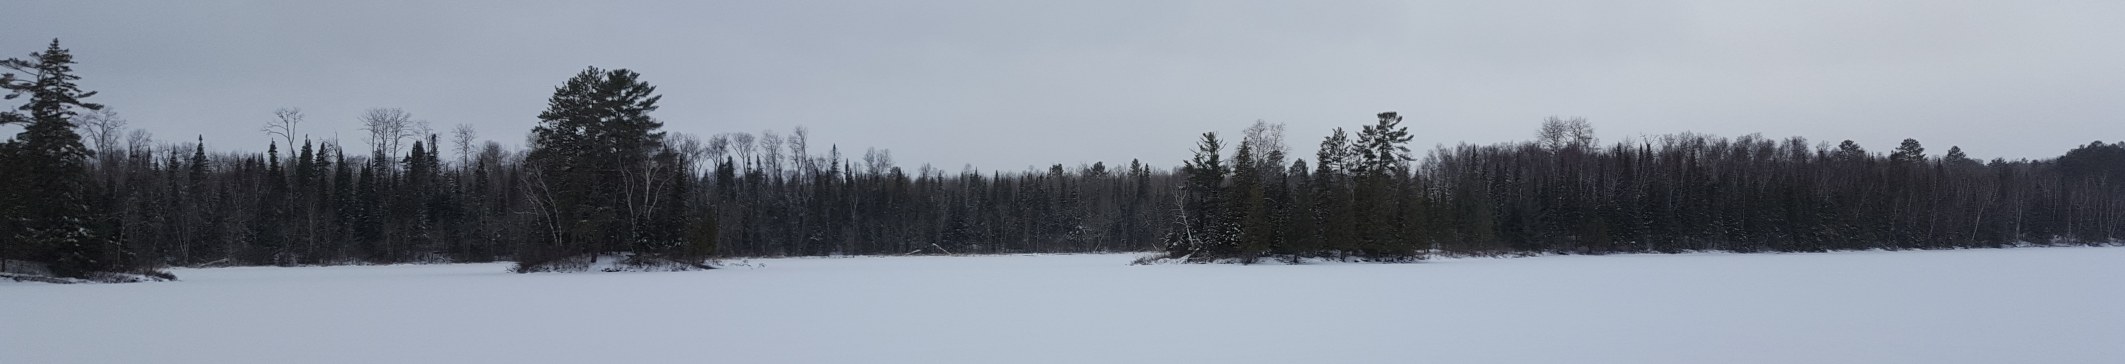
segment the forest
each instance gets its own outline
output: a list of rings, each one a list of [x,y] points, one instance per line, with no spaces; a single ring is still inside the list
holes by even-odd
[[[2,62],[7,99],[22,104],[0,115],[0,124],[24,130],[0,145],[0,271],[31,264],[60,277],[104,272],[154,272],[158,267],[516,261],[519,272],[580,270],[600,254],[624,254],[637,264],[706,268],[717,257],[1156,251],[1147,261],[1248,263],[1316,259],[1405,262],[1436,256],[1935,249],[2117,243],[2125,221],[2125,142],[2072,146],[2060,157],[2036,160],[1978,160],[1954,146],[1935,156],[1914,139],[1880,153],[1850,142],[1812,144],[1807,138],[1723,137],[1687,133],[1637,137],[1602,145],[1584,118],[1545,119],[1531,141],[1438,147],[1420,156],[1408,146],[1410,129],[1395,112],[1380,113],[1354,134],[1335,129],[1310,161],[1291,155],[1280,124],[1256,121],[1235,143],[1205,132],[1194,157],[1171,169],[1136,160],[1007,172],[898,167],[889,150],[812,145],[807,128],[698,136],[660,131],[656,88],[631,70],[589,68],[557,86],[523,150],[508,150],[465,125],[440,133],[401,108],[374,108],[354,117],[369,134],[361,147],[308,139],[302,131],[308,115],[293,107],[274,111],[261,129],[265,153],[216,152],[199,137],[160,141],[77,87],[71,55],[55,40],[47,50]]]
[[[1763,252],[1983,248],[2029,245],[2117,244],[2125,216],[2125,143],[2090,142],[2049,160],[1976,160],[1954,146],[1935,157],[1919,141],[1908,139],[1886,153],[1872,153],[1853,141],[1813,144],[1803,137],[1776,139],[1753,135],[1729,138],[1690,133],[1650,136],[1601,145],[1585,118],[1548,118],[1529,142],[1439,147],[1418,161],[1400,144],[1409,139],[1397,113],[1387,112],[1351,138],[1339,128],[1324,140],[1311,169],[1302,159],[1284,167],[1278,127],[1251,127],[1228,160],[1220,159],[1223,142],[1213,133],[1203,134],[1196,156],[1181,169],[1186,205],[1177,216],[1186,227],[1164,241],[1165,260],[1253,262],[1263,258],[1408,261],[1434,254],[1487,256],[1543,254],[1671,253],[1691,251]]]

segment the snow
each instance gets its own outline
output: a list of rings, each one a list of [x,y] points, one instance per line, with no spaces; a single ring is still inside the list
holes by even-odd
[[[0,363],[561,363],[565,362],[914,363],[1390,363],[1417,362],[1571,363],[2125,363],[2125,248],[2029,248],[2025,249],[1851,253],[1564,256],[1511,259],[1453,259],[1414,264],[1204,265],[1127,266],[1133,255],[800,258],[751,261],[748,267],[692,272],[541,274],[506,274],[507,264],[195,269],[176,271],[181,282],[100,285],[0,284]]]

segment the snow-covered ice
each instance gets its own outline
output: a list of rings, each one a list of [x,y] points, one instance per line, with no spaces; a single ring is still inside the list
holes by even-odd
[[[765,267],[659,273],[511,274],[504,264],[176,270],[182,282],[99,285],[0,284],[0,363],[641,363],[690,362],[773,363],[1386,363],[2125,363],[2125,248],[2032,248],[2028,249],[1851,253],[1568,256],[1513,259],[1453,259],[1414,264],[1210,265],[1129,266],[1132,255],[811,258],[752,260]]]

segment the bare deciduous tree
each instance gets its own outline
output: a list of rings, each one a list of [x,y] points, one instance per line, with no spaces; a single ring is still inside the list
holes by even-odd
[[[304,114],[300,108],[281,108],[272,112],[275,118],[263,126],[260,130],[271,136],[279,137],[284,140],[284,144],[292,148],[296,145],[294,142],[297,136],[298,127],[304,120]]]
[[[791,167],[799,178],[811,173],[807,144],[809,135],[809,131],[806,127],[798,126],[793,129],[792,134],[787,137],[788,147],[790,154]]]
[[[368,110],[359,118],[364,130],[370,133],[369,143],[373,153],[388,160],[397,160],[404,140],[418,137],[422,131],[426,129],[425,122],[412,120],[411,114],[397,108],[373,108]]]
[[[1257,159],[1258,169],[1270,174],[1282,172],[1284,160],[1288,153],[1288,148],[1284,141],[1284,124],[1258,120],[1244,131],[1243,143],[1248,144],[1261,158]]]
[[[874,175],[882,175],[892,167],[893,163],[890,149],[867,148],[866,152],[863,158],[867,173]]]
[[[154,141],[151,133],[141,129],[133,129],[128,133],[127,142],[127,149],[130,154],[141,156],[143,158],[152,154]]]
[[[469,166],[469,156],[471,155],[473,144],[477,137],[476,131],[471,124],[458,124],[453,131],[453,140],[456,152],[460,158],[460,169]]]
[[[704,163],[711,165],[715,162],[709,156],[709,149],[697,135],[684,133],[669,133],[666,139],[667,147],[678,153],[687,164],[686,166],[691,171],[704,170]]]
[[[762,166],[766,173],[771,176],[778,176],[783,172],[782,157],[782,147],[784,140],[781,135],[771,130],[761,132],[760,143]]]
[[[99,110],[92,110],[75,116],[73,121],[76,128],[81,129],[83,134],[97,153],[108,155],[110,149],[118,147],[119,140],[123,135],[128,121],[120,116],[110,108],[106,108]]]
[[[1573,117],[1568,119],[1556,116],[1552,116],[1545,119],[1536,136],[1538,145],[1551,150],[1560,150],[1568,147],[1589,148],[1597,143],[1592,125],[1583,117]]]
[[[733,151],[737,156],[744,168],[749,170],[755,166],[753,158],[755,153],[755,137],[747,133],[732,133],[728,134],[733,144]]]
[[[713,163],[720,163],[724,157],[731,152],[732,142],[730,134],[718,134],[710,137],[707,142],[706,151],[708,159]]]

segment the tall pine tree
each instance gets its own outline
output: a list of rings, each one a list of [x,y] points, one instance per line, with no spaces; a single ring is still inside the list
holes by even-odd
[[[684,188],[668,178],[668,174],[685,172],[676,161],[655,158],[664,146],[662,123],[648,114],[658,109],[656,88],[640,80],[638,73],[624,69],[604,70],[592,66],[557,87],[532,134],[533,145],[526,162],[534,177],[530,189],[549,237],[519,249],[519,272],[555,269],[547,264],[565,258],[612,253],[641,251],[646,241],[672,241],[660,230],[677,224],[661,216],[689,210],[659,208],[668,203],[683,203],[687,200],[670,198],[670,190]]]
[[[7,241],[0,249],[0,257],[48,262],[54,274],[65,276],[82,276],[92,272],[125,269],[128,261],[121,244],[109,239],[109,232],[95,231],[89,222],[95,215],[88,203],[91,183],[87,165],[90,152],[83,143],[72,122],[79,110],[99,110],[102,105],[81,101],[96,94],[82,91],[75,83],[80,77],[72,73],[73,56],[54,39],[44,52],[32,53],[29,59],[11,58],[0,62],[0,67],[28,74],[24,82],[5,84],[7,100],[27,95],[29,101],[16,109],[26,114],[7,113],[6,121],[27,123],[24,130],[0,148],[0,167],[7,171],[0,198],[0,237]]]

